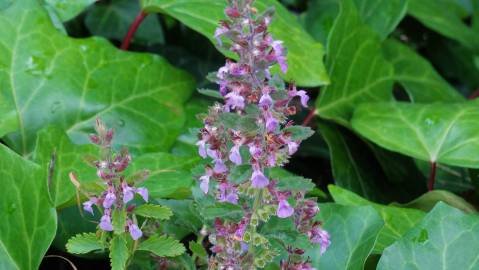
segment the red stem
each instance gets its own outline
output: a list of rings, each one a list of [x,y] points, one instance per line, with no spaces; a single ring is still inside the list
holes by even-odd
[[[436,162],[431,162],[431,169],[428,184],[428,190],[431,191],[434,189],[435,180],[436,170]]]
[[[144,19],[145,19],[148,14],[143,11],[140,11],[140,12],[137,16],[134,21],[131,25],[122,43],[121,48],[123,50],[128,50],[130,43],[135,33]]]
[[[310,110],[310,111],[304,120],[302,124],[302,126],[308,126],[311,121],[314,117],[316,109],[317,108],[314,108]]]
[[[468,99],[472,100],[477,98],[478,96],[479,98],[479,88],[475,90],[468,98]]]

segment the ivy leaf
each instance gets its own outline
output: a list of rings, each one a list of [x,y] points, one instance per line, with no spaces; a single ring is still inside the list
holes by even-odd
[[[479,108],[476,102],[422,104],[396,103],[383,103],[361,104],[355,112],[352,122],[353,128],[363,136],[384,148],[411,156],[418,159],[462,167],[479,168],[479,158],[477,154],[479,150],[479,127],[474,120],[479,116]]]
[[[392,269],[396,270],[407,269],[429,270],[438,269],[477,269],[479,266],[479,256],[477,252],[479,245],[479,217],[476,215],[465,214],[459,210],[447,205],[443,203],[439,203],[416,227],[409,232],[400,240],[385,250],[379,262],[377,270],[383,270]]]
[[[45,170],[41,168],[37,165],[26,160],[14,153],[5,146],[0,143],[0,178],[2,182],[2,194],[0,197],[0,213],[2,213],[2,221],[0,225],[0,264],[2,269],[21,269],[29,270],[38,269],[41,261],[48,249],[55,235],[57,220],[55,209],[52,205],[48,194],[46,175]]]
[[[381,254],[384,249],[392,244],[399,239],[408,231],[416,225],[425,215],[425,213],[419,210],[413,209],[403,208],[392,206],[387,206],[371,202],[345,189],[333,185],[329,185],[328,188],[335,202],[343,205],[360,206],[372,206],[381,216],[384,222],[384,226],[379,233],[378,238],[374,246],[373,253],[376,254]]]
[[[85,254],[95,250],[103,249],[104,248],[101,242],[97,237],[95,233],[84,233],[82,234],[78,234],[73,237],[69,239],[66,245],[67,250],[69,253],[78,254]]]
[[[451,6],[457,5],[456,1],[444,0],[410,0],[408,6],[408,13],[426,26],[449,38],[456,40],[464,46],[478,53],[479,43],[479,36],[473,29],[469,27],[463,22],[461,17],[455,12],[451,12]]]
[[[97,0],[45,0],[45,3],[53,8],[56,12],[61,20],[64,22],[71,20],[85,10],[85,8],[94,3]]]
[[[333,269],[358,270],[362,269],[367,258],[372,250],[379,232],[383,226],[383,222],[381,217],[373,207],[369,206],[354,207],[352,206],[343,206],[329,203],[320,205],[321,211],[317,218],[324,222],[323,228],[327,230],[331,238],[331,245],[321,257],[320,251],[318,246],[306,253],[307,256],[311,256],[313,266],[318,269]]]
[[[94,145],[74,145],[62,129],[51,127],[39,131],[38,138],[35,150],[33,154],[33,160],[44,168],[48,168],[53,160],[53,166],[50,185],[51,196],[55,206],[60,209],[75,203],[75,186],[70,182],[68,174],[74,171],[78,176],[82,176],[78,180],[82,183],[94,181],[97,178],[95,169],[90,166],[82,159],[85,155],[98,153],[99,150]]]
[[[134,209],[134,213],[138,215],[151,218],[164,220],[168,220],[173,214],[170,208],[163,206],[159,205],[146,204],[139,206]]]
[[[295,17],[283,6],[275,0],[257,0],[254,5],[261,12],[271,6],[275,7],[276,13],[271,26],[271,32],[275,39],[284,41],[284,45],[288,48],[288,59],[289,67],[288,72],[285,76],[286,79],[295,81],[298,85],[305,86],[315,86],[327,84],[329,81],[326,71],[321,60],[324,55],[324,48],[303,30]],[[148,12],[156,12],[165,13],[205,36],[215,44],[214,32],[220,20],[225,19],[224,10],[226,3],[221,0],[199,0],[195,1],[185,0],[141,0],[142,8]],[[224,51],[229,57],[233,57],[232,53],[227,53]]]
[[[320,96],[316,103],[317,112],[321,117],[334,120],[344,125],[348,125],[354,108],[360,103],[371,101],[385,101],[392,100],[393,68],[384,58],[381,52],[381,45],[379,37],[366,25],[362,22],[352,0],[341,1],[339,17],[338,15],[328,39],[328,55],[326,61],[326,65],[330,75],[332,83],[321,91]]]
[[[128,260],[129,256],[129,250],[128,252],[127,242],[123,235],[115,235],[112,239],[110,243],[110,253],[109,253],[111,268],[113,270],[122,270],[126,269],[126,264]]]
[[[406,204],[402,204],[399,206],[418,209],[428,212],[432,210],[436,205],[437,203],[442,202],[461,210],[467,213],[476,213],[477,211],[474,206],[469,203],[461,197],[458,196],[448,191],[444,190],[435,190],[427,192],[418,198]]]
[[[428,61],[411,49],[397,41],[390,39],[385,42],[383,47],[386,59],[392,63],[394,67],[395,78],[405,89],[408,93],[411,101],[416,102],[449,101],[464,101],[464,97],[439,75]]]
[[[158,256],[163,257],[175,257],[180,255],[184,253],[185,249],[183,245],[177,240],[173,238],[165,236],[160,236],[154,235],[144,241],[138,246],[138,250],[148,251]]]
[[[24,155],[29,154],[33,147],[37,132],[49,123],[66,131],[75,143],[87,143],[88,135],[92,131],[95,118],[102,117],[108,126],[114,126],[116,133],[115,143],[127,146],[133,151],[155,151],[168,150],[173,144],[185,120],[182,104],[188,99],[193,88],[193,80],[189,75],[172,67],[162,58],[154,55],[126,52],[118,50],[105,40],[97,38],[81,39],[70,38],[57,31],[40,3],[34,0],[20,0],[14,2],[7,8],[0,11],[0,28],[9,35],[1,35],[0,76],[6,79],[0,91],[14,106],[14,110],[7,114],[17,114],[18,132],[8,134],[3,140],[12,148]],[[75,69],[70,68],[75,62]]]
[[[183,199],[189,197],[191,193],[190,189],[194,181],[189,171],[197,164],[200,159],[198,156],[183,156],[185,157],[176,156],[166,153],[153,153],[142,155],[134,159],[132,163],[127,170],[125,174],[130,174],[137,171],[144,170],[149,170],[149,177],[140,185],[144,185],[149,191],[150,196],[154,198],[174,198]]]

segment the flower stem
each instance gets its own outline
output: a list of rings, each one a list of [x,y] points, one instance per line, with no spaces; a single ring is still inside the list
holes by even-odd
[[[431,191],[434,189],[435,180],[436,172],[436,162],[431,162],[431,169],[428,184],[428,190]]]
[[[302,126],[308,126],[311,121],[314,117],[316,110],[316,108],[312,108],[304,120],[302,124]]]
[[[130,43],[134,35],[144,19],[145,19],[148,14],[141,10],[139,14],[137,16],[134,21],[131,25],[122,43],[121,48],[123,50],[128,50]]]
[[[472,93],[471,94],[468,98],[468,99],[473,100],[479,97],[479,88],[477,89]]]

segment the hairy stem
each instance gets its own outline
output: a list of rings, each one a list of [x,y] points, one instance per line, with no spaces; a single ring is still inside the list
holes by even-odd
[[[134,21],[131,25],[122,43],[121,48],[123,50],[128,50],[130,43],[134,35],[138,29],[141,24],[148,14],[146,13],[142,10],[137,16]]]

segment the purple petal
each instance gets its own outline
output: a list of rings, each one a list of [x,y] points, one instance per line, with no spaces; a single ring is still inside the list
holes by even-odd
[[[288,153],[289,155],[293,155],[298,149],[299,144],[293,141],[291,141],[287,143],[288,149]]]
[[[202,140],[199,141],[195,144],[198,145],[198,151],[199,155],[203,158],[206,158],[207,156],[206,146],[206,142]]]
[[[221,159],[216,159],[215,161],[215,165],[213,170],[214,170],[215,173],[223,173],[227,171],[228,170],[226,166]]]
[[[88,212],[92,214],[90,215],[94,215],[94,212],[92,206],[94,203],[93,201],[89,200],[83,203],[83,209]]]
[[[252,176],[251,180],[252,182],[252,187],[257,188],[262,188],[266,187],[269,183],[268,177],[267,179],[262,172],[258,170],[254,170]]]
[[[244,101],[244,97],[243,97],[235,92],[231,92],[226,95],[225,94],[226,101],[226,105],[232,108],[233,109],[243,109],[245,105]]]
[[[207,175],[205,175],[200,177],[201,182],[200,185],[200,189],[206,194],[208,193],[209,187],[209,181],[210,177]]]
[[[222,35],[228,31],[229,30],[224,27],[218,27],[215,31],[214,36],[216,39],[220,47],[221,45],[222,47],[222,41],[220,37]]]
[[[308,107],[307,102],[308,104],[309,98],[309,97],[306,92],[307,91],[302,90],[298,90],[300,91],[297,91],[297,96],[299,96],[301,101],[302,106],[306,108]]]
[[[135,190],[131,187],[127,185],[125,185],[123,189],[123,201],[125,204],[132,200],[134,197],[134,192]]]
[[[270,115],[266,120],[266,127],[269,132],[271,132],[275,131],[279,123],[278,122],[274,117]]]
[[[287,200],[280,200],[279,203],[277,211],[277,216],[281,218],[286,218],[291,216],[294,212],[294,210],[290,205]]]
[[[234,145],[231,150],[229,157],[229,158],[233,163],[237,165],[241,165],[242,163],[242,159],[239,150],[240,145]]]
[[[262,149],[254,144],[254,143],[250,144],[249,145],[249,151],[252,157],[256,159],[257,159],[261,156],[262,152]]]
[[[129,227],[129,231],[131,236],[135,241],[141,237],[142,236],[142,232],[138,226],[137,225],[137,224],[132,223],[127,227]]]
[[[111,220],[110,216],[106,215],[103,215],[101,219],[101,221],[99,225],[102,230],[107,231],[113,231],[113,226],[112,228]]]
[[[270,107],[273,103],[273,101],[270,95],[268,94],[263,94],[260,99],[259,104],[259,105],[265,107],[263,106]]]
[[[149,196],[149,194],[147,188],[143,187],[141,187],[136,189],[136,193],[137,193],[142,197],[145,202],[148,202]]]
[[[116,199],[116,197],[114,193],[112,192],[108,192],[105,197],[105,198],[103,202],[103,207],[106,208],[111,208],[111,206],[115,203]]]

